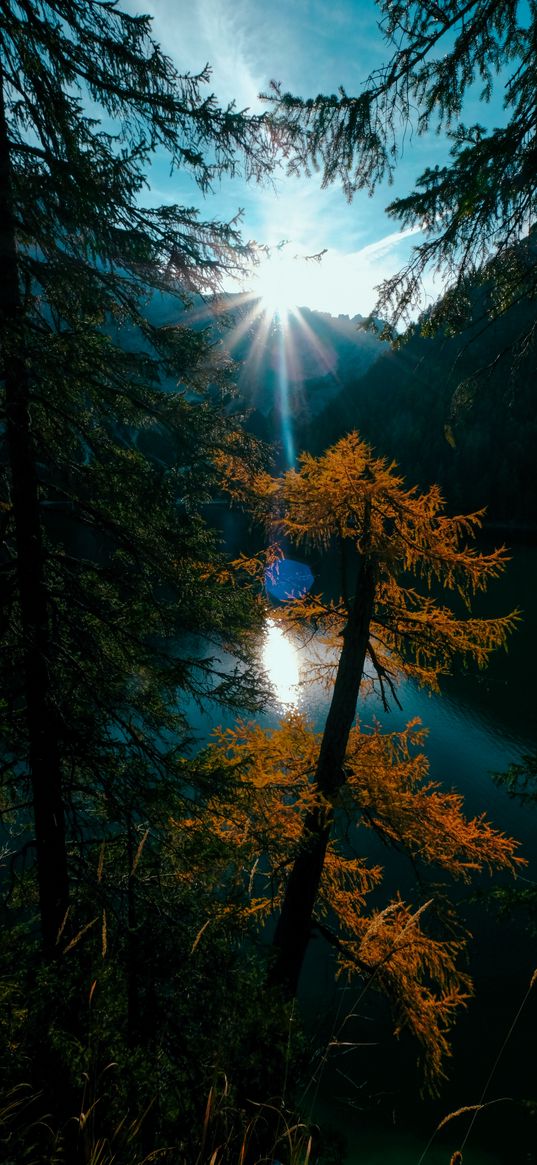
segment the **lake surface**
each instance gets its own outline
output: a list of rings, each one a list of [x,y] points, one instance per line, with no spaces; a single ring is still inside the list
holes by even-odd
[[[303,1100],[305,1115],[329,1124],[346,1138],[349,1165],[449,1165],[451,1155],[460,1145],[472,1114],[453,1120],[424,1153],[428,1140],[440,1118],[461,1107],[478,1103],[537,965],[537,941],[523,920],[500,921],[495,912],[471,903],[464,909],[473,936],[470,963],[477,995],[458,1021],[448,1081],[437,1102],[419,1099],[414,1046],[392,1038],[388,1017],[375,997],[335,983],[330,955],[319,940],[311,944],[301,988],[302,1002],[310,1029],[316,1033],[320,1053]],[[433,778],[464,793],[467,814],[486,813],[496,826],[520,839],[528,865],[519,881],[520,886],[537,883],[537,811],[522,807],[493,782],[492,775],[537,749],[535,662],[537,658],[537,612],[536,607],[537,547],[517,545],[506,572],[480,604],[481,613],[504,613],[518,606],[524,614],[521,628],[512,638],[508,652],[498,652],[485,672],[459,674],[444,681],[441,695],[431,695],[407,681],[398,689],[402,707],[386,714],[374,696],[360,703],[359,716],[365,726],[377,720],[388,730],[398,729],[418,715],[429,732],[426,748]],[[478,1114],[464,1150],[463,1165],[527,1165],[537,1162],[537,1121],[531,1121],[522,1102],[537,1096],[537,984],[530,994],[497,1064],[484,1099],[498,1102]],[[275,724],[285,708],[296,702],[318,729],[322,728],[330,696],[321,686],[300,689],[301,651],[270,624],[260,648],[276,689],[274,705],[261,719],[268,725]],[[386,869],[386,885],[407,895],[413,886],[410,868],[372,838],[368,844]],[[193,728],[202,741],[215,725],[226,721],[221,709],[193,709]],[[362,1045],[323,1057],[322,1051],[333,1039]]]

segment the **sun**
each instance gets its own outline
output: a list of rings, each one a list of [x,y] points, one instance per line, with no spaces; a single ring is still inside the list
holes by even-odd
[[[299,259],[276,251],[269,257],[261,261],[255,271],[254,280],[252,289],[253,293],[259,297],[263,309],[267,314],[278,315],[284,319],[304,298],[301,283],[303,279],[302,265]]]

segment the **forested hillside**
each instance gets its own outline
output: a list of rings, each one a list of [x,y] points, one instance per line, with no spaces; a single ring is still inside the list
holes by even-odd
[[[165,330],[188,328],[189,332],[207,341],[220,379],[226,377],[228,411],[237,413],[246,408],[249,415],[248,428],[268,443],[278,442],[282,409],[282,390],[299,443],[320,413],[332,403],[349,383],[364,375],[388,348],[387,342],[363,328],[364,316],[332,315],[302,306],[281,316],[264,306],[263,300],[250,294],[226,293],[207,298],[190,294],[188,308],[170,293],[153,294],[147,306],[147,313],[153,327]],[[114,333],[122,347],[128,350],[136,349],[140,341],[135,329],[125,323]],[[161,382],[171,393],[177,388],[177,379],[163,371]],[[184,379],[179,386],[188,391],[188,383]]]
[[[149,310],[153,324],[165,328],[187,320],[194,333],[210,335],[213,349],[228,365],[228,384],[236,384],[228,399],[228,411],[249,410],[248,429],[275,446],[276,460],[282,462],[281,423],[284,408],[292,419],[295,449],[319,453],[354,428],[381,454],[395,459],[406,477],[425,488],[433,479],[441,486],[451,510],[487,508],[487,521],[516,526],[534,525],[537,521],[537,481],[534,471],[537,419],[534,406],[535,354],[532,338],[537,322],[537,301],[527,296],[499,316],[496,311],[498,286],[486,283],[466,290],[458,308],[467,318],[461,332],[448,323],[432,326],[424,315],[397,348],[364,327],[363,315],[333,317],[301,306],[282,319],[264,311],[262,302],[249,296],[227,295],[196,303],[187,317],[169,295],[154,299]],[[435,305],[435,320],[442,315],[443,303]],[[445,306],[445,315],[452,311],[451,299]],[[521,347],[520,333],[529,334]],[[124,332],[121,342],[130,344]]]
[[[356,428],[382,454],[396,459],[405,476],[423,485],[437,480],[453,510],[487,508],[487,520],[510,524],[534,524],[537,520],[537,481],[534,470],[537,427],[535,408],[535,349],[529,341],[522,349],[515,344],[522,325],[534,331],[537,320],[537,300],[525,299],[499,318],[489,317],[494,287],[473,291],[472,322],[458,335],[445,329],[432,336],[427,336],[426,320],[422,320],[425,335],[418,327],[397,350],[386,350],[365,375],[346,376],[341,392],[303,432],[303,443],[317,453],[348,431]]]

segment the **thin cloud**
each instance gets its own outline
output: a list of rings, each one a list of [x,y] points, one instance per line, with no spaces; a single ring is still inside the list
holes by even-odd
[[[176,0],[146,0],[142,8],[152,17],[152,33],[181,72],[198,73],[208,63],[211,68],[210,88],[223,104],[233,101],[241,108],[259,108],[258,94],[267,82],[267,75],[259,58],[259,12],[254,22],[252,10],[244,5],[228,3],[224,0],[199,0],[189,5],[181,5],[179,13]],[[133,13],[140,10],[139,0],[129,0],[127,6]],[[266,44],[266,30],[262,30],[261,43]]]
[[[372,243],[368,244],[355,253],[355,257],[369,262],[383,256],[397,248],[401,242],[421,232],[421,226],[414,226],[397,232],[393,232]]]

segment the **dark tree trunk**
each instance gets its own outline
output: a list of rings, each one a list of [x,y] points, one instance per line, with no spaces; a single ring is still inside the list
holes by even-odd
[[[300,974],[311,931],[311,922],[329,840],[339,791],[345,780],[344,760],[351,728],[354,720],[369,636],[374,603],[376,574],[372,558],[364,557],[361,561],[355,594],[343,634],[343,642],[334,689],[323,735],[314,784],[325,802],[323,806],[309,813],[305,819],[301,843],[289,877],[280,915],[273,940],[277,953],[270,972],[269,984],[280,986],[289,997],[296,993]]]
[[[134,1048],[139,1041],[140,1029],[139,961],[135,888],[133,868],[134,860],[134,854],[132,816],[129,810],[129,816],[127,832],[127,854],[128,870],[127,893],[127,1040],[129,1048]]]
[[[56,717],[50,690],[50,642],[47,594],[44,575],[37,469],[31,431],[29,371],[26,358],[24,315],[19,285],[19,272],[12,195],[9,142],[4,103],[2,74],[0,69],[0,337],[6,405],[6,431],[17,554],[17,578],[23,637],[23,665],[29,745],[29,758],[34,812],[41,922],[44,948],[48,956],[55,952],[58,933],[68,905],[68,886],[64,815]]]

